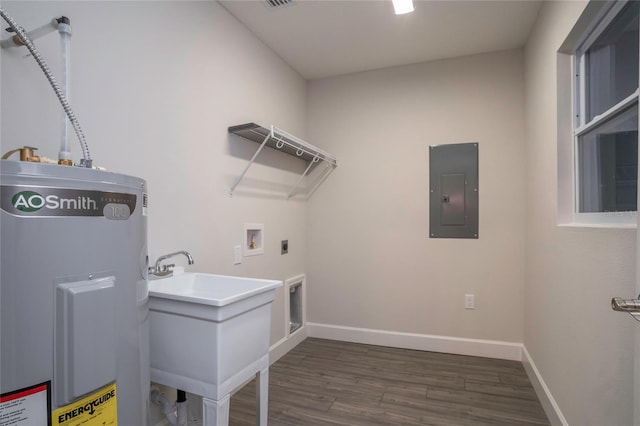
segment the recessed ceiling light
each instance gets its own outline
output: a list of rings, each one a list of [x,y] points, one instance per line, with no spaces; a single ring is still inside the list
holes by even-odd
[[[414,9],[413,0],[393,0],[393,3],[396,15],[409,13],[414,11]]]
[[[266,0],[269,6],[273,7],[277,7],[287,5],[292,3],[294,1],[292,0]]]

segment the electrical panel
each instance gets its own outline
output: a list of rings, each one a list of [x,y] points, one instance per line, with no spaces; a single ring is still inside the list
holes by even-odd
[[[478,143],[463,143],[461,144],[454,144],[430,146],[429,155],[430,179],[430,238],[463,238],[478,239],[478,204],[479,198],[478,175]]]

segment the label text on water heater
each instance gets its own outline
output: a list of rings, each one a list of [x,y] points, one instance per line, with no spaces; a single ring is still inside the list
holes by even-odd
[[[115,382],[89,395],[66,406],[60,407],[53,411],[52,416],[52,426],[75,426],[79,425],[90,426],[117,426],[117,397],[116,384]]]
[[[2,186],[1,201],[1,209],[14,215],[23,216],[82,216],[103,217],[114,220],[125,220],[129,218],[136,208],[137,196],[133,194],[62,188],[41,188],[14,186]]]
[[[29,191],[24,191],[15,195],[12,199],[12,204],[16,209],[27,212],[33,212],[45,207],[49,209],[70,209],[75,210],[79,209],[84,210],[98,210],[97,202],[91,198],[79,196],[75,199],[60,198],[58,195],[49,195],[46,198],[37,193]]]

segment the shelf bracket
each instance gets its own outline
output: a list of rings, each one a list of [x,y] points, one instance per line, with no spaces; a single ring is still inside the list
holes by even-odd
[[[230,189],[230,196],[233,196],[233,192],[240,183],[257,157],[260,153],[266,144],[269,139],[274,136],[274,130],[272,125],[270,131],[265,138],[261,144],[258,149],[254,154],[250,161],[247,165],[242,173],[237,179]]]
[[[319,157],[317,154],[309,163],[305,170],[300,177],[296,183],[292,188],[287,197],[289,199],[292,197],[298,187],[309,171],[313,165],[319,161]]]
[[[330,164],[332,163],[326,163],[325,172],[324,170],[311,186],[311,188],[308,193],[307,197],[311,197],[311,196],[316,190],[328,177],[333,171],[336,167],[337,166]]]

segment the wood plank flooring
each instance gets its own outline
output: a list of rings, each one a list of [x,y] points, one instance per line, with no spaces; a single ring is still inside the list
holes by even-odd
[[[324,425],[510,425],[550,425],[520,362],[365,345],[312,338],[308,338],[270,367],[269,402],[269,426]],[[255,382],[250,382],[231,397],[230,426],[256,425]]]

